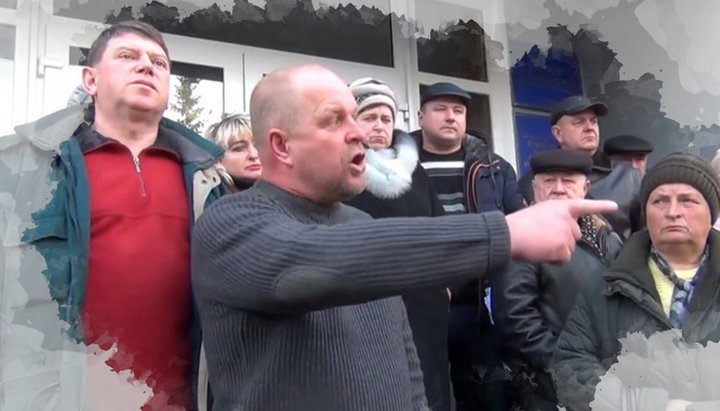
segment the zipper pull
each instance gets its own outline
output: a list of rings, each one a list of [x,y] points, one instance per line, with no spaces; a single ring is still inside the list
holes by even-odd
[[[133,155],[133,160],[135,167],[137,173],[141,173],[140,162],[140,160],[138,156]]]

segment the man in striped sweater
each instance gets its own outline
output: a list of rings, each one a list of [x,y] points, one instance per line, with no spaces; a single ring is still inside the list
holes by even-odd
[[[364,190],[364,134],[352,118],[357,105],[347,85],[330,71],[318,66],[298,66],[276,71],[263,78],[252,93],[250,106],[254,136],[263,166],[263,177],[254,187],[236,195],[227,196],[203,215],[195,227],[192,250],[192,275],[204,328],[204,339],[216,410],[427,410],[421,373],[400,293],[410,290],[434,287],[500,270],[512,257],[534,261],[567,260],[580,233],[574,220],[577,215],[615,207],[609,202],[552,202],[505,217],[499,212],[459,216],[371,219],[367,214],[341,203]],[[535,240],[541,233],[549,239],[540,244]]]
[[[483,139],[467,131],[467,114],[472,95],[452,83],[441,82],[430,85],[423,91],[418,118],[421,129],[413,133],[420,147],[420,159],[443,206],[446,214],[478,213],[498,210],[508,214],[525,207],[525,202],[519,189],[515,171],[507,161],[492,151]],[[509,376],[502,372],[501,344],[498,333],[493,326],[490,313],[490,287],[487,281],[481,282],[476,278],[451,285],[451,305],[448,341],[452,381],[458,411],[473,411],[479,409],[494,411],[506,409],[509,402]]]

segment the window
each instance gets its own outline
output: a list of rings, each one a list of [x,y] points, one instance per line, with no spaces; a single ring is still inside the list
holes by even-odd
[[[170,95],[168,109],[165,113],[166,117],[182,123],[203,136],[209,125],[220,120],[223,114],[223,69],[219,68],[184,63],[174,62],[172,66],[172,71],[170,85]]]
[[[138,19],[151,24],[163,32],[205,39],[239,44],[390,67],[393,63],[391,17],[388,12],[389,0],[365,0],[370,6],[340,3],[333,5],[321,4],[316,7],[312,1],[266,1],[262,8],[254,4],[261,1],[212,2],[196,0],[181,3],[183,7],[176,7],[156,1],[100,1],[80,2],[76,0],[54,0],[54,11],[57,15],[105,23],[110,23],[131,19]]]
[[[417,45],[418,67],[419,71],[479,81],[488,82],[485,46],[485,33],[481,25],[481,10],[467,8],[429,0],[416,1],[417,16],[420,29]]]
[[[4,135],[9,134],[12,130],[12,122],[13,116],[9,114],[13,111],[14,70],[15,38],[15,27],[7,25],[0,24],[0,90],[4,90],[0,95],[0,113],[4,113],[0,117],[0,135]]]

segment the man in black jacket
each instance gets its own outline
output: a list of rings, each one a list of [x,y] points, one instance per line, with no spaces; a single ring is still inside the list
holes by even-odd
[[[597,216],[588,215],[578,219],[582,235],[569,261],[563,264],[535,264],[513,261],[505,272],[493,281],[492,301],[495,324],[505,343],[508,361],[517,385],[513,400],[522,410],[555,410],[557,403],[550,375],[547,370],[556,341],[574,304],[575,297],[590,276],[598,269],[609,264],[621,249],[622,242],[605,221]],[[592,159],[578,152],[570,150],[554,150],[538,153],[530,160],[533,176],[533,184],[536,203],[552,200],[584,198],[591,186],[588,177],[592,170]]]
[[[470,94],[453,84],[441,82],[433,84],[425,89],[421,97],[421,106],[418,117],[421,128],[413,133],[420,146],[420,159],[444,208],[445,214],[475,213],[499,210],[506,214],[522,209],[526,204],[518,188],[516,173],[509,163],[491,150],[483,139],[467,132],[467,111],[471,98]],[[451,286],[452,295],[449,328],[449,348],[453,386],[458,411],[482,409],[501,410],[506,408],[507,389],[502,386],[507,379],[499,370],[503,369],[499,355],[499,342],[493,329],[488,308],[485,303],[485,296],[490,294],[487,285],[475,280]]]

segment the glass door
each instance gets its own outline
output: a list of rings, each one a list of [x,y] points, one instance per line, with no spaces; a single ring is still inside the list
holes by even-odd
[[[208,41],[180,36],[164,34],[172,61],[169,104],[164,116],[183,123],[202,135],[210,124],[220,120],[224,113],[245,111],[244,66],[244,55],[233,46]],[[62,17],[52,16],[48,25],[43,54],[38,60],[37,79],[42,99],[33,117],[37,118],[63,108],[76,98],[76,89],[81,85],[81,74],[87,52],[92,42],[105,26],[101,24]]]

